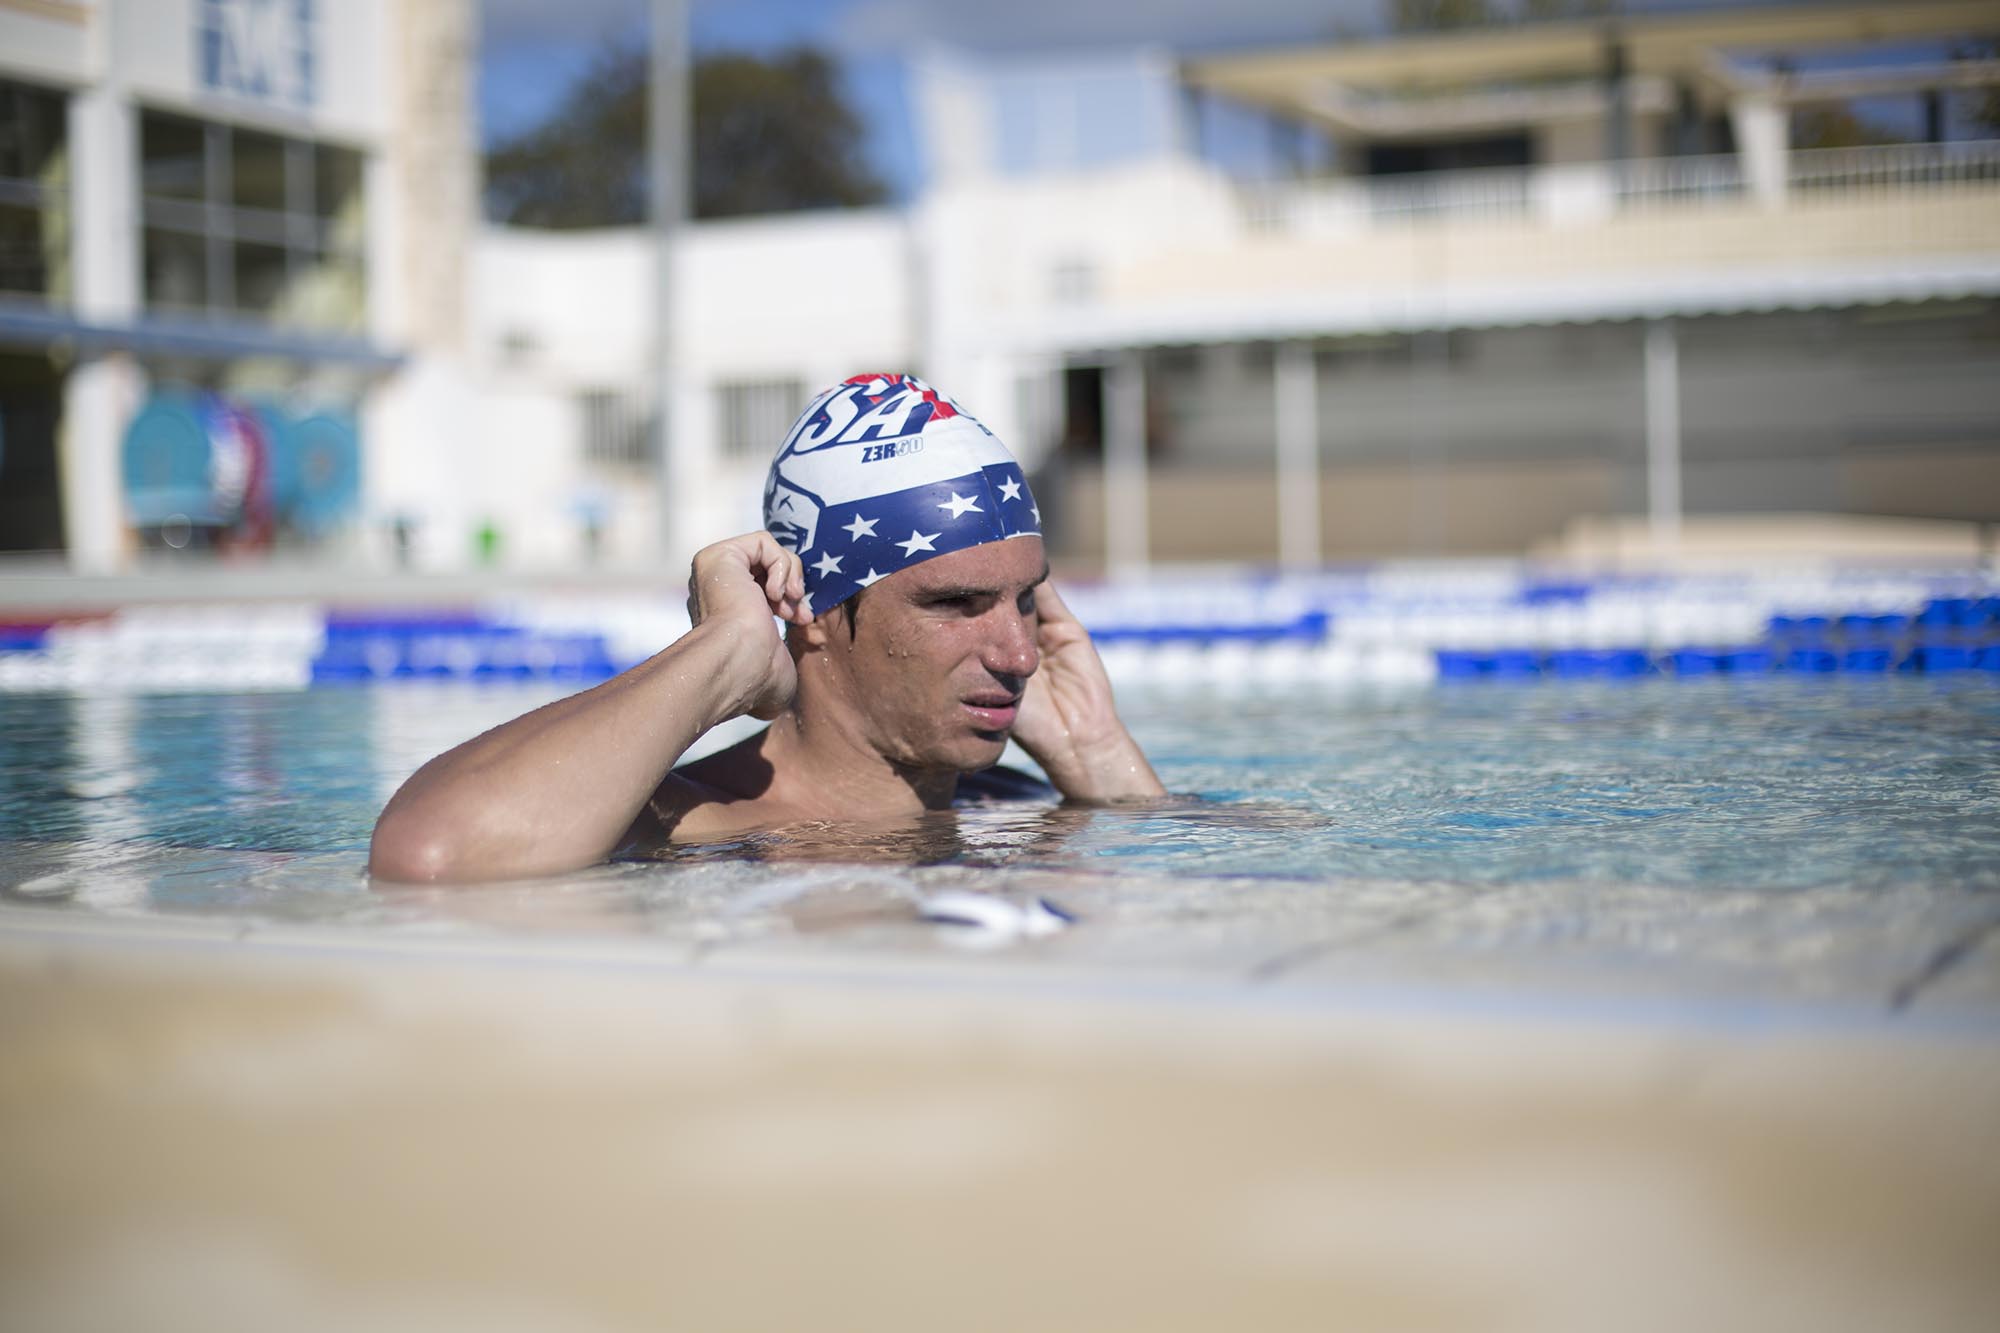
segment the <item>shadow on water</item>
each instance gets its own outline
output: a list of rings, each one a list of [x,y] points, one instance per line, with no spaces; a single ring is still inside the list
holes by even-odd
[[[1198,795],[1185,795],[1103,808],[1063,804],[1048,800],[977,802],[900,819],[871,822],[808,822],[701,843],[679,845],[632,860],[683,865],[721,861],[831,863],[982,867],[1025,866],[1089,870],[1109,852],[1143,850],[1153,838],[1172,833],[1209,830],[1241,836],[1278,835],[1325,830],[1326,816],[1300,804],[1243,798],[1227,802]]]

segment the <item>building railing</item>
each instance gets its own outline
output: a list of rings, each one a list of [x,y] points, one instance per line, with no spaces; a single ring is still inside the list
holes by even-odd
[[[1801,190],[1851,190],[1967,184],[2000,184],[2000,139],[1953,143],[1900,145],[1796,151],[1789,155],[1789,184]]]
[[[1246,189],[1243,200],[1249,225],[1258,231],[1339,234],[1428,221],[1541,223],[1555,226],[1602,221],[1623,214],[1742,205],[1747,201],[1780,206],[1788,195],[1913,193],[1943,186],[2000,185],[2000,139],[1965,142],[1790,151],[1762,173],[1743,155],[1680,157],[1422,174],[1400,177],[1264,184]]]

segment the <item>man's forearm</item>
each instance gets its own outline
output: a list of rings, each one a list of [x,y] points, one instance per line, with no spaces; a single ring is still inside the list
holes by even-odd
[[[728,628],[703,626],[621,676],[493,729],[426,764],[395,794],[377,823],[370,855],[370,870],[382,878],[411,881],[461,881],[552,874],[594,864],[608,857],[682,753],[707,729],[743,711],[739,689],[743,643]]]

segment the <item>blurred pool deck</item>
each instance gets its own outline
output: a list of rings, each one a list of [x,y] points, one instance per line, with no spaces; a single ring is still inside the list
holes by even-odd
[[[374,931],[0,907],[0,1179],[0,1326],[25,1329],[1321,1329],[1989,1329],[2000,1294],[2000,933],[1978,920],[1859,954],[1833,929],[1796,931],[1784,987],[1758,989],[1727,963],[1728,903],[1687,928],[1719,968],[1624,968],[1615,949],[1479,952],[1357,902],[1257,938],[1087,929],[986,954],[950,949],[907,911],[831,893],[799,905],[792,932],[717,949],[619,930],[590,911],[593,894],[458,890],[465,929]],[[1776,933],[1743,914],[1746,956]]]

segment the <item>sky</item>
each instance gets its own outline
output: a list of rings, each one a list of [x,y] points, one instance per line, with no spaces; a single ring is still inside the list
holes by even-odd
[[[841,60],[847,95],[868,126],[870,161],[898,199],[908,197],[918,182],[918,151],[903,74],[908,54],[930,42],[997,54],[1091,50],[1159,44],[1181,52],[1239,49],[1368,33],[1381,26],[1384,0],[727,0],[687,0],[691,40],[696,53],[726,49],[765,54],[804,42],[824,48]],[[488,143],[533,125],[552,110],[595,52],[610,40],[644,40],[650,0],[478,0],[482,20],[479,101],[483,137]],[[1634,9],[1743,8],[1773,0],[1639,0]]]
[[[1378,23],[1383,0],[1128,0],[1117,4],[1084,0],[715,0],[688,0],[691,43],[697,52],[723,49],[767,53],[803,43],[826,48],[840,60],[847,96],[868,125],[870,160],[897,198],[910,195],[918,173],[918,153],[903,76],[907,55],[928,42],[998,53],[1116,48],[1162,43],[1181,51],[1241,47],[1334,36],[1343,30],[1364,30]],[[649,0],[480,0],[483,29],[479,107],[487,143],[534,124],[547,114],[605,41],[642,38],[650,11]]]

